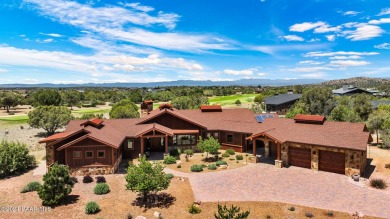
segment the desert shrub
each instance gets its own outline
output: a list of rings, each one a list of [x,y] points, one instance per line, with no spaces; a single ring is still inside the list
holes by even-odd
[[[271,219],[272,218],[271,215],[266,215],[266,219]]]
[[[306,212],[305,215],[307,218],[311,218],[314,217],[313,213],[309,212]]]
[[[175,164],[176,162],[176,158],[173,156],[167,156],[166,158],[165,156],[163,163],[166,164]]]
[[[94,178],[96,179],[96,183],[106,183],[106,180],[104,176],[98,176]]]
[[[193,155],[194,152],[192,151],[194,150],[188,149],[183,152],[187,155]]]
[[[169,173],[170,174],[166,174],[166,176],[169,180],[170,179],[174,178],[174,175]]]
[[[29,183],[21,190],[21,193],[24,193],[34,191],[38,191],[41,187],[42,186],[38,181],[34,181]]]
[[[243,156],[241,155],[236,155],[235,158],[236,156],[236,160],[243,160]]]
[[[218,205],[218,212],[214,214],[215,219],[246,219],[249,217],[250,211],[240,212],[240,207],[239,207],[232,205],[231,206],[229,209],[226,205],[226,204],[223,206],[219,204]]]
[[[29,151],[26,144],[21,143],[12,141],[2,140],[0,143],[0,178],[8,176],[17,173],[23,172],[35,166],[35,159],[33,155],[29,155]]]
[[[218,160],[216,163],[217,166],[223,165],[227,165],[227,162],[222,160]]]
[[[378,179],[371,179],[370,182],[371,187],[378,189],[385,189],[387,186],[384,180],[382,179],[376,178]]]
[[[234,160],[236,159],[234,158],[229,158],[229,160],[233,161]]]
[[[110,192],[110,188],[109,188],[108,184],[104,183],[99,183],[95,186],[94,191],[94,193],[98,195],[101,195],[106,194]]]
[[[335,216],[334,215],[333,211],[327,211],[326,214],[326,216],[331,217]]]
[[[216,164],[210,164],[206,167],[210,170],[216,170],[217,168]]]
[[[197,205],[193,204],[189,206],[188,212],[192,214],[197,214],[201,213],[201,210]]]
[[[290,211],[295,211],[295,207],[293,206],[292,206],[287,209]]]
[[[83,183],[89,183],[93,182],[93,178],[91,176],[87,175],[83,177]]]
[[[70,182],[71,180],[73,184],[74,184],[78,183],[78,179],[77,178],[73,176],[74,177],[70,177]]]
[[[100,211],[100,207],[99,206],[96,202],[91,201],[87,203],[85,207],[85,213],[88,214],[95,214],[99,212]]]
[[[201,165],[194,164],[196,165],[192,165],[191,168],[191,172],[199,172],[203,171],[203,166]]]
[[[390,168],[390,163],[386,164],[385,163],[385,168]]]
[[[227,153],[230,155],[234,155],[235,153],[236,152],[232,149],[227,149],[226,152]]]
[[[133,219],[132,215],[130,214],[132,213],[128,213],[126,218],[129,219]]]
[[[174,148],[169,151],[169,155],[173,157],[176,157],[180,155],[179,150],[176,148]]]
[[[230,154],[226,152],[222,154],[222,157],[230,157]]]

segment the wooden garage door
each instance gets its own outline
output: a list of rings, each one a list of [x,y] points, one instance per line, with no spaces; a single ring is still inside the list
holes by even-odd
[[[311,168],[311,149],[309,148],[290,147],[289,147],[289,164],[293,166],[296,166],[306,168]]]
[[[319,170],[336,173],[345,174],[345,153],[319,150]]]

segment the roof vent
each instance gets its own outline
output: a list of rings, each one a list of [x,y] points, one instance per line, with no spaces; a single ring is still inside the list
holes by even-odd
[[[296,123],[316,124],[321,124],[321,125],[325,122],[326,118],[325,116],[317,115],[311,115],[297,114],[294,119]]]
[[[200,107],[201,111],[204,112],[222,112],[222,107],[219,105],[203,105],[201,106]]]
[[[85,127],[89,125],[93,126],[94,127],[99,128],[103,126],[103,122],[105,122],[101,119],[97,118],[93,118],[93,119],[88,120],[81,124],[80,125],[80,126],[84,126]]]
[[[160,110],[167,109],[173,110],[173,106],[171,104],[165,103],[166,104],[161,104],[159,107]]]

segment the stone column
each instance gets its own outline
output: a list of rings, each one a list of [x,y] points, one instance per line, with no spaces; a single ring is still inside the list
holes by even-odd
[[[253,155],[256,156],[256,146],[257,148],[256,143],[256,139],[253,139]]]
[[[168,151],[168,137],[166,134],[165,139],[165,152],[167,155]]]
[[[319,152],[317,147],[313,146],[311,146],[311,169],[314,170],[318,171],[319,159]]]
[[[281,159],[281,144],[279,143],[277,143],[277,159],[275,161],[275,166],[278,168],[282,168],[283,166],[283,161]]]
[[[265,148],[264,146],[265,150],[265,158],[268,158],[269,156],[270,151],[269,142],[268,140],[264,140],[264,144]]]

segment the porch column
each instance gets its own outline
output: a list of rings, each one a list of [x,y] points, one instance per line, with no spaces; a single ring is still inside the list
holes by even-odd
[[[168,135],[166,135],[165,138],[165,153],[168,154]]]
[[[253,139],[253,155],[256,156],[256,146],[257,148],[256,143],[256,139]]]
[[[277,143],[277,160],[281,160],[281,144],[279,143]]]
[[[141,153],[140,151],[141,155],[144,155],[144,139],[145,138],[141,137]]]
[[[275,161],[275,166],[278,168],[282,168],[283,166],[283,161],[281,159],[281,146],[280,142],[277,142],[277,159]]]
[[[265,158],[268,158],[269,156],[270,149],[269,145],[269,141],[268,140],[264,140],[264,144],[265,154]]]

